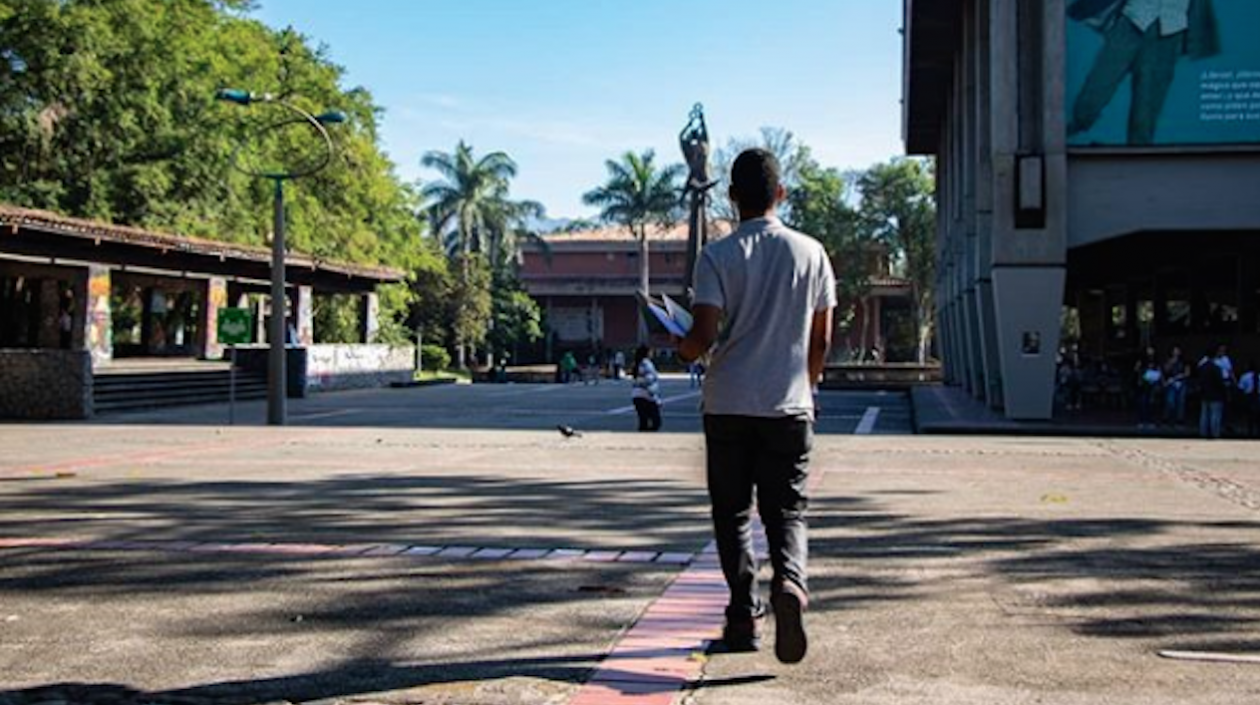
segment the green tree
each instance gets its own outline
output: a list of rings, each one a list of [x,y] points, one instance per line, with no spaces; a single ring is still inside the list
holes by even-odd
[[[408,284],[408,312],[403,329],[395,332],[409,340],[419,335],[426,344],[435,344],[454,350],[454,338],[451,313],[455,283],[450,264],[434,238],[425,238],[425,248],[432,254],[415,268]],[[384,308],[384,296],[382,296],[382,308]]]
[[[714,153],[715,177],[719,179],[719,185],[713,189],[710,201],[710,210],[712,217],[729,222],[737,222],[739,217],[727,195],[730,184],[730,171],[734,161],[744,150],[761,147],[773,154],[780,163],[782,182],[789,194],[798,187],[804,169],[818,166],[812,157],[810,149],[789,130],[781,127],[762,127],[756,137],[732,138]],[[788,214],[793,206],[790,200],[783,209],[784,215]]]
[[[836,317],[836,326],[845,331],[852,326],[860,308],[863,312],[859,348],[869,348],[870,299],[869,294],[872,271],[868,265],[874,243],[860,225],[858,212],[848,203],[846,178],[836,169],[823,167],[811,159],[798,166],[796,187],[789,192],[786,223],[796,229],[816,237],[824,244],[835,266],[837,293],[840,304]]]
[[[532,344],[543,337],[542,314],[537,302],[526,293],[514,276],[507,275],[510,280],[495,282],[492,298],[492,309],[493,325],[489,333],[491,348],[501,355],[508,354],[512,360],[517,360],[519,343]]]
[[[458,365],[462,370],[467,367],[466,351],[474,350],[485,342],[491,318],[492,308],[491,286],[492,278],[490,267],[483,254],[458,254],[452,264],[452,269],[460,274],[452,278],[447,301],[452,343],[459,354]]]
[[[468,289],[472,273],[465,269],[474,259],[468,255],[482,255],[492,274],[485,295],[493,296],[492,287],[500,281],[508,281],[514,268],[520,240],[539,238],[525,226],[528,221],[544,217],[543,207],[536,202],[511,200],[510,185],[517,172],[516,164],[504,152],[493,152],[477,159],[470,145],[460,140],[452,154],[433,150],[423,157],[422,165],[438,172],[443,180],[425,185],[421,191],[428,204],[426,209],[433,231],[442,238],[448,255],[462,263],[458,269],[462,287]],[[487,340],[485,331],[470,337],[463,323],[454,325],[459,332],[458,360],[461,367],[465,364],[466,352],[465,345]],[[457,316],[460,321],[481,320],[480,316],[462,313]],[[492,328],[497,322],[494,317],[486,317],[486,324]],[[491,341],[493,355],[493,343],[504,338],[496,334]]]
[[[422,165],[438,172],[444,180],[425,185],[422,192],[428,204],[427,210],[434,232],[441,236],[448,252],[452,257],[459,253],[484,253],[496,270],[510,262],[517,252],[517,239],[535,236],[523,226],[531,219],[541,219],[545,214],[542,205],[531,200],[515,201],[510,198],[510,183],[517,173],[517,164],[505,153],[496,151],[477,159],[471,146],[461,140],[451,154],[433,150],[423,157]]]
[[[583,195],[584,203],[601,209],[600,220],[625,226],[638,243],[639,257],[639,293],[645,297],[649,294],[650,280],[648,230],[653,225],[666,226],[676,221],[679,213],[680,183],[686,169],[680,163],[658,168],[655,163],[655,154],[651,149],[641,154],[627,152],[618,160],[607,160],[608,179],[604,184]],[[646,342],[647,329],[643,311],[640,306],[639,315],[639,343]]]
[[[287,207],[290,247],[313,256],[410,269],[418,259],[422,227],[415,217],[417,195],[401,183],[379,145],[377,108],[368,90],[342,87],[344,71],[300,34],[273,30],[248,15],[254,3],[239,0],[0,0],[0,201],[72,215],[246,244],[265,245],[272,227],[269,184],[231,169],[234,154],[261,160],[308,157],[321,146],[305,131],[260,132],[279,109],[259,104],[247,109],[214,101],[215,90],[230,87],[281,94],[308,110],[341,109],[350,121],[333,129],[338,155],[328,169],[291,185]],[[400,314],[407,306],[399,304],[387,312]]]
[[[930,350],[934,327],[934,299],[936,224],[934,197],[934,171],[930,161],[899,158],[870,168],[860,179],[858,186],[861,197],[861,218],[873,236],[886,245],[896,258],[904,276],[909,280],[912,292],[911,308],[915,326],[917,358],[920,363],[926,362]]]

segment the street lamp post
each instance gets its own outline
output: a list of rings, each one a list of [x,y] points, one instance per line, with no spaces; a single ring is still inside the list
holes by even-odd
[[[242,90],[224,89],[216,93],[217,99],[245,106],[260,103],[277,105],[287,110],[290,115],[263,128],[266,133],[296,124],[310,126],[322,140],[325,147],[321,159],[301,167],[272,170],[247,168],[240,163],[240,147],[233,159],[233,166],[244,173],[272,181],[274,186],[274,198],[271,285],[271,318],[269,327],[268,392],[267,420],[269,425],[284,425],[286,421],[286,405],[287,377],[286,373],[287,311],[285,260],[286,256],[285,233],[284,186],[285,181],[316,173],[330,162],[334,154],[334,146],[325,125],[345,122],[347,116],[337,111],[330,111],[316,116],[278,97],[267,94],[257,94]]]

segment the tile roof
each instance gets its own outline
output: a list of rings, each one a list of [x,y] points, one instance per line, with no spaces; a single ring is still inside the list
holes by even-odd
[[[608,225],[598,228],[569,232],[559,231],[545,234],[541,237],[550,244],[586,242],[608,242],[631,243],[636,240],[625,226]],[[690,226],[685,220],[665,228],[651,227],[648,231],[648,241],[653,242],[687,241]],[[710,221],[708,230],[710,238],[721,237],[729,233],[732,228],[724,221]]]
[[[160,250],[172,250],[184,253],[258,262],[270,262],[270,248],[225,242],[203,238],[174,235],[135,227],[66,216],[48,211],[25,208],[0,203],[0,224],[12,227],[30,227],[53,232],[60,235],[105,241]],[[291,252],[286,258],[287,264],[383,281],[400,281],[405,278],[405,272],[399,269],[325,260],[304,254]]]

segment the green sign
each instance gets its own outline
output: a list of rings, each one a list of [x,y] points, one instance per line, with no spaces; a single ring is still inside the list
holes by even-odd
[[[1209,145],[1250,145],[1260,143],[1260,41],[1260,3],[1255,0],[1070,0],[1067,5],[1067,118],[1068,144],[1077,147],[1143,147]]]
[[[252,342],[253,321],[250,310],[241,308],[220,308],[218,312],[218,342],[225,345],[232,345],[247,344]]]

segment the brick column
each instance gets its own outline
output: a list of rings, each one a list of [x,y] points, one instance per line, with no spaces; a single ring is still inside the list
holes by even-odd
[[[375,343],[379,330],[379,298],[376,292],[364,294],[361,300],[360,332],[362,343],[368,344]]]
[[[201,289],[200,295],[204,304],[199,321],[200,327],[196,354],[203,359],[222,359],[224,348],[219,342],[217,333],[218,311],[228,306],[228,293],[226,280],[222,278],[212,277],[205,282]]]
[[[76,304],[80,309],[74,318],[83,321],[83,346],[90,354],[94,365],[104,364],[112,360],[112,315],[110,303],[111,285],[111,271],[108,266],[90,265],[85,270],[85,296],[76,298]]]
[[[293,321],[297,332],[297,345],[309,347],[314,344],[313,325],[313,313],[312,288],[308,286],[297,286],[292,291],[295,298],[294,305],[294,315],[297,321]]]

